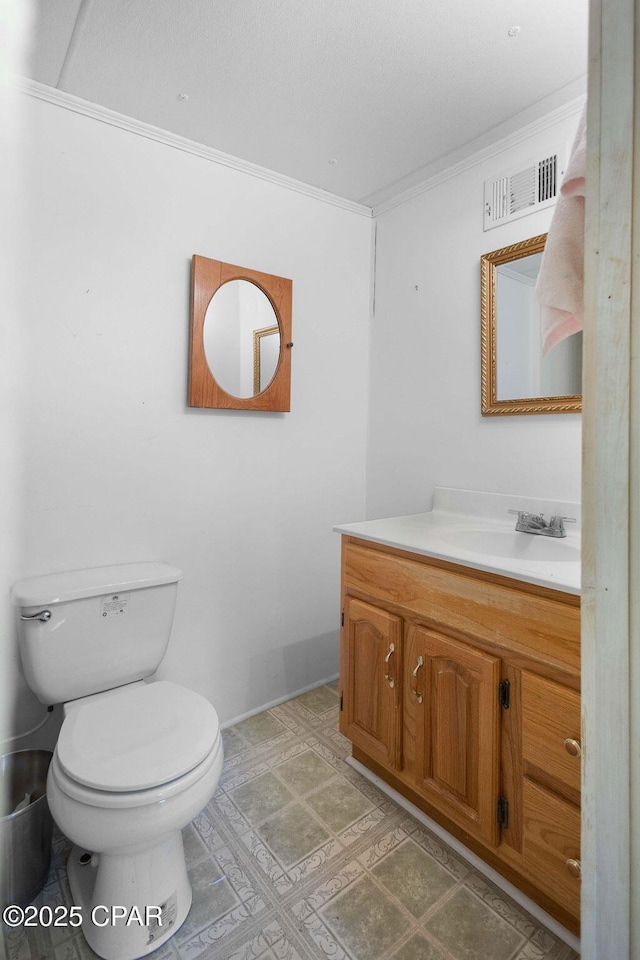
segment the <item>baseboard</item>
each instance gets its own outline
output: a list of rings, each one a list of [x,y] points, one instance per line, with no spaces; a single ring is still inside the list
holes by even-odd
[[[228,720],[221,724],[221,729],[226,729],[244,720],[254,716],[282,703],[295,698],[313,689],[335,682],[338,678],[339,674],[334,674],[328,677],[310,684],[294,692],[290,692],[272,701],[257,707],[249,711],[234,718]]]

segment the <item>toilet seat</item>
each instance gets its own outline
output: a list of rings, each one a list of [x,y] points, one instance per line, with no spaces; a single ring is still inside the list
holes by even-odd
[[[158,789],[181,778],[193,781],[187,775],[192,771],[199,774],[198,767],[221,748],[219,725],[216,711],[205,698],[188,689],[167,681],[134,686],[82,704],[70,711],[63,723],[56,748],[57,767],[64,781],[84,789],[79,791],[88,797],[96,794],[127,794],[126,805],[131,805],[131,794],[150,791],[157,797],[175,791]],[[94,797],[93,805],[104,805]],[[105,806],[119,805],[108,801]],[[149,797],[141,802],[153,802]],[[181,781],[180,789],[187,785]]]
[[[221,734],[219,733],[210,752],[201,763],[187,774],[164,784],[141,791],[121,792],[94,789],[77,782],[68,776],[60,765],[57,750],[54,754],[49,767],[48,782],[52,780],[60,791],[71,799],[87,806],[108,810],[125,812],[134,808],[161,804],[170,801],[189,790],[208,775],[213,768],[219,768],[216,780],[222,767],[223,759],[223,747]]]

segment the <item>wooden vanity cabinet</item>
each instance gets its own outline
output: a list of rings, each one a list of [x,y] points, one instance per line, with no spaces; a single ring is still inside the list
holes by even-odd
[[[342,537],[341,732],[352,741],[354,756],[449,831],[575,933],[579,930],[580,746],[579,597],[347,536]]]

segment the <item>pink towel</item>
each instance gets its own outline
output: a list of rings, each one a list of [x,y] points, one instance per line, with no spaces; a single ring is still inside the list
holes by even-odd
[[[556,343],[583,329],[584,230],[585,175],[586,171],[586,105],[580,120],[558,200],[549,230],[536,287],[535,294],[541,305],[542,351],[544,356]]]

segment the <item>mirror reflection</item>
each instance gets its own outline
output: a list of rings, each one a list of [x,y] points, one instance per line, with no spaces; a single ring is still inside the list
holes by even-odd
[[[542,258],[546,234],[482,256],[482,415],[573,412],[581,410],[582,348],[582,333],[575,334],[556,344],[545,356],[542,352],[541,311],[534,290]]]
[[[210,372],[221,387],[231,396],[242,398],[254,397],[268,387],[276,372],[280,351],[280,333],[277,316],[270,300],[256,284],[243,278],[225,282],[213,296],[206,311],[203,330],[204,352]]]
[[[497,400],[510,400],[532,397],[569,396],[580,393],[582,366],[582,333],[568,337],[543,356],[540,346],[542,342],[540,302],[533,296],[542,258],[542,251],[497,267],[496,288],[497,364]]]
[[[280,346],[279,326],[273,326],[254,331],[254,346],[253,350],[254,362],[254,394],[260,393],[269,385],[276,371],[279,358]]]

